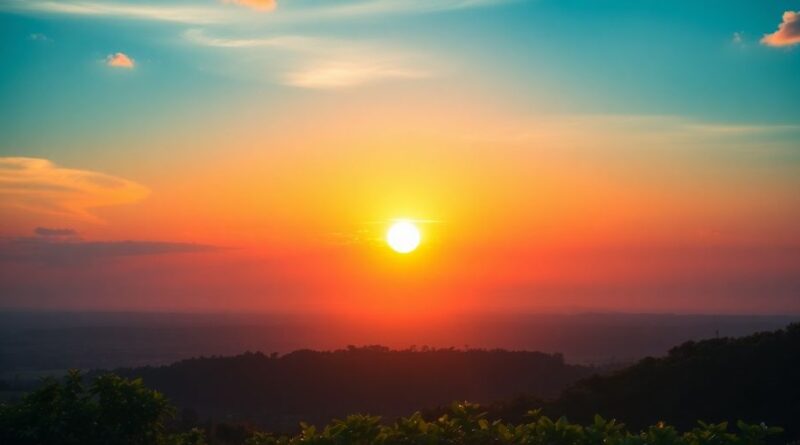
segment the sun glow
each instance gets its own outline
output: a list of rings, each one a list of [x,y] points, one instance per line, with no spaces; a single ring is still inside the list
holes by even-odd
[[[387,232],[387,242],[392,249],[399,253],[409,253],[415,250],[419,245],[421,238],[418,228],[411,222],[407,220],[402,220],[394,223]]]

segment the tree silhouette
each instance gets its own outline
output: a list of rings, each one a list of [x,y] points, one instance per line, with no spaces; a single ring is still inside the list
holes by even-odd
[[[95,379],[89,388],[85,387],[79,372],[73,370],[61,381],[47,379],[42,387],[26,396],[18,405],[0,405],[0,443],[20,445],[106,445],[110,444],[127,445],[151,445],[160,443],[163,439],[164,423],[173,413],[173,409],[164,396],[144,386],[141,380],[128,380],[112,374],[103,375]]]

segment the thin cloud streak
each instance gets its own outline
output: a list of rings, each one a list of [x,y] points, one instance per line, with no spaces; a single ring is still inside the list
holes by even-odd
[[[279,49],[303,51],[317,51],[324,47],[329,49],[331,41],[301,36],[282,36],[259,38],[227,38],[213,37],[206,34],[201,29],[191,29],[184,32],[184,37],[189,41],[196,44],[204,46],[220,48],[249,48],[270,47]]]
[[[417,79],[430,76],[426,72],[379,64],[381,63],[360,63],[330,64],[311,67],[307,69],[290,73],[285,78],[286,84],[297,87],[315,89],[334,89],[347,88],[389,79]]]
[[[717,139],[761,135],[779,136],[784,135],[792,137],[800,131],[800,125],[784,124],[730,123],[707,122],[676,115],[633,115],[611,114],[567,114],[563,115],[532,115],[517,121],[508,121],[506,125],[476,134],[465,134],[464,139],[473,141],[523,143],[550,138],[550,140],[565,140],[568,135],[591,134],[625,138],[644,137],[682,137],[694,140],[698,138],[712,138]]]
[[[56,14],[93,17],[106,17],[123,19],[159,21],[192,24],[213,24],[232,23],[259,20],[264,17],[260,14],[254,14],[250,11],[271,12],[269,19],[272,24],[380,16],[385,15],[424,14],[494,6],[513,2],[518,0],[368,0],[346,2],[340,5],[291,9],[280,11],[275,10],[276,2],[247,0],[228,0],[221,3],[233,3],[247,7],[248,11],[234,11],[222,4],[211,7],[192,7],[181,3],[137,4],[129,4],[120,2],[25,0],[9,0],[0,4],[0,10],[34,14]]]
[[[285,36],[242,38],[229,38],[210,36],[200,29],[189,29],[183,35],[189,42],[200,45],[231,50],[265,48],[289,52],[301,55],[304,61],[297,66],[283,69],[281,80],[285,85],[302,88],[315,89],[344,89],[385,80],[416,79],[431,77],[431,69],[422,69],[410,66],[410,56],[393,51],[357,42],[334,39],[291,35]]]
[[[333,6],[329,6],[309,9],[305,11],[299,11],[284,16],[288,20],[305,20],[341,18],[352,18],[384,15],[417,14],[433,13],[449,11],[493,6],[510,3],[518,0],[439,0],[435,1],[427,0],[369,0],[352,2]]]
[[[95,2],[39,1],[31,0],[29,1],[10,1],[0,5],[0,10],[6,10],[24,13],[59,14],[64,15],[98,17],[159,21],[192,24],[210,24],[228,21],[233,17],[223,10],[205,7],[189,7],[181,5],[150,5]]]
[[[772,133],[793,132],[800,131],[800,125],[785,125],[731,124],[685,124],[684,128],[706,133],[736,135],[760,133]]]
[[[74,229],[64,228],[54,228],[38,227],[34,229],[34,233],[39,236],[46,237],[77,237],[78,233]]]
[[[29,262],[53,265],[72,265],[86,263],[110,258],[151,255],[160,255],[182,253],[197,253],[219,251],[220,247],[203,244],[156,241],[85,241],[77,239],[69,239],[65,240],[52,236],[40,236],[36,237],[23,237],[0,240],[0,261]]]

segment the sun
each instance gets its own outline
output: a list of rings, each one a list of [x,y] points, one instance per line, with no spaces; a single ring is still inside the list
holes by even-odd
[[[386,240],[390,247],[396,252],[405,254],[414,251],[419,245],[421,238],[420,232],[416,226],[411,222],[407,220],[400,220],[391,225],[387,233]]]

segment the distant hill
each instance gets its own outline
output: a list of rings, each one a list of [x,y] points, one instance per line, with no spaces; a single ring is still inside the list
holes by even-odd
[[[669,355],[663,358],[646,358],[632,366],[604,376],[595,376],[581,381],[567,389],[558,399],[546,402],[535,396],[522,397],[506,403],[495,404],[491,409],[491,415],[509,421],[519,421],[529,409],[542,408],[545,414],[556,416],[566,415],[572,421],[587,421],[596,413],[622,420],[633,429],[662,420],[684,429],[693,427],[698,419],[713,422],[734,420],[783,426],[786,430],[786,439],[800,440],[800,324],[793,324],[784,329],[737,338],[724,338],[685,343],[670,350]]]
[[[167,365],[183,359],[204,356],[230,356],[250,350],[284,354],[300,349],[331,350],[350,344],[380,344],[399,350],[416,344],[434,347],[495,348],[562,353],[568,363],[588,364],[631,363],[644,357],[665,355],[670,348],[685,341],[711,338],[717,335],[739,336],[781,328],[792,322],[800,322],[800,316],[633,314],[607,313],[552,314],[466,313],[444,318],[434,323],[388,323],[384,320],[360,319],[315,314],[211,313],[206,314],[174,313],[0,311],[0,378],[26,390],[34,388],[41,375],[62,375],[69,369],[78,368],[84,370]]]
[[[121,376],[142,378],[147,386],[162,392],[179,407],[194,410],[201,420],[210,417],[216,420],[247,420],[273,430],[294,430],[300,421],[323,423],[333,418],[358,412],[377,414],[389,417],[405,415],[422,408],[447,404],[456,399],[486,403],[528,393],[543,397],[555,397],[569,385],[596,372],[597,368],[566,364],[560,354],[498,350],[412,349],[396,351],[378,345],[325,352],[302,350],[281,356],[250,353],[236,356],[188,359],[168,366],[115,370]]]

